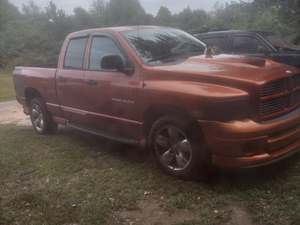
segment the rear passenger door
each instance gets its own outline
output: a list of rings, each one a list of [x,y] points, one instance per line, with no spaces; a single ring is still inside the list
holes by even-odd
[[[86,113],[84,112],[85,106],[85,97],[83,92],[85,87],[84,70],[85,59],[86,49],[88,41],[88,36],[78,37],[69,40],[66,49],[63,64],[59,66],[56,76],[57,78],[57,93],[60,104],[64,114],[65,119],[72,123],[83,124],[85,123],[85,119]]]

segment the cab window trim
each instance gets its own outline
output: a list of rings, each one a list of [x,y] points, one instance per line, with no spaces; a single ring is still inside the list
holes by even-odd
[[[84,71],[85,69],[85,63],[86,59],[87,47],[89,39],[89,35],[87,35],[83,36],[73,37],[68,40],[68,42],[67,46],[65,50],[63,64],[63,69],[66,70],[73,70]],[[84,52],[83,57],[81,68],[70,67],[65,65],[66,63],[67,54],[70,44],[72,40],[76,40],[77,39],[86,39],[85,42]]]
[[[102,69],[102,68],[99,70],[90,69],[91,62],[91,58],[92,46],[94,38],[101,37],[105,37],[111,40],[116,46],[119,50],[121,54],[120,56],[124,59],[126,64],[131,66],[132,68],[133,66],[133,65],[129,59],[129,58],[125,51],[119,42],[113,35],[106,33],[97,33],[95,34],[91,34],[90,37],[90,41],[88,54],[87,58],[88,62],[87,61],[87,66],[86,70],[88,71],[97,72],[119,72],[119,71],[114,69],[112,70]]]

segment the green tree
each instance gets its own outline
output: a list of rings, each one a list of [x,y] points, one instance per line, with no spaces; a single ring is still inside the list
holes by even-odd
[[[106,13],[106,25],[112,26],[129,25],[140,25],[144,24],[145,21],[147,16],[145,11],[138,0],[110,0],[107,6]]]
[[[107,6],[104,0],[95,0],[92,4],[90,8],[90,12],[93,18],[95,18],[96,25],[101,27],[105,25],[106,12],[106,8]]]
[[[12,56],[16,54],[13,47],[14,45],[14,39],[17,37],[9,36],[7,31],[13,27],[14,27],[15,23],[16,20],[20,17],[20,13],[19,13],[17,8],[11,4],[10,4],[8,0],[0,0],[0,69],[7,65],[9,61],[8,56]]]
[[[32,1],[24,5],[21,11],[7,0],[0,0],[0,66],[31,65],[54,65],[57,61],[60,48],[67,34],[73,31],[95,27],[129,25],[142,25],[153,24],[178,27],[188,31],[197,32],[203,32],[211,30],[238,29],[244,29],[273,31],[282,35],[287,36],[295,41],[295,43],[300,43],[300,0],[255,0],[251,2],[237,1],[224,4],[217,4],[213,12],[208,13],[202,10],[193,10],[188,7],[176,14],[172,14],[170,10],[165,7],[161,7],[155,17],[146,13],[138,0],[94,0],[89,9],[75,8],[73,15],[68,15],[51,1],[45,8],[40,8]]]
[[[161,6],[156,16],[156,23],[159,25],[167,26],[171,26],[173,23],[173,16],[170,10],[167,7]]]
[[[73,27],[77,30],[85,29],[94,27],[96,26],[96,22],[91,14],[86,10],[80,7],[78,7],[73,10],[74,14],[72,19],[73,25]]]
[[[190,7],[188,7],[174,17],[177,22],[177,27],[178,25],[181,29],[193,32],[197,32],[206,31],[207,29],[207,25],[209,22],[210,18],[208,14],[203,10],[191,10]]]
[[[73,31],[72,23],[71,19],[67,16],[63,10],[57,8],[57,6],[51,1],[47,7],[45,9],[45,15],[47,20],[46,25],[44,32],[47,33],[48,41],[48,47],[47,47],[49,52],[47,52],[49,63],[49,64],[54,65],[55,65],[57,61],[60,48],[66,35],[72,31]]]
[[[0,0],[0,31],[2,30],[5,25],[6,24],[10,21],[15,19],[15,18],[19,16],[19,13],[17,8],[11,4],[10,4],[8,0]]]
[[[260,23],[258,18],[255,25],[260,26],[268,27],[272,26],[272,21],[270,21],[270,17],[273,18],[273,30],[284,35],[288,34],[296,43],[300,43],[300,0],[254,0],[253,4],[261,20]],[[266,23],[263,22],[266,21]]]

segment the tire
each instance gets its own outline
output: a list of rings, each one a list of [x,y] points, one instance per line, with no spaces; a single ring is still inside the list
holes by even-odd
[[[58,125],[53,121],[51,116],[49,112],[47,111],[46,106],[42,98],[38,97],[33,99],[32,99],[30,103],[30,117],[32,124],[33,128],[35,132],[41,135],[50,134],[54,133],[57,131]]]
[[[165,116],[160,118],[153,124],[148,137],[148,145],[153,152],[157,162],[162,169],[169,174],[185,180],[196,179],[207,179],[211,170],[210,155],[203,138],[202,137],[200,129],[196,129],[191,126],[191,123],[182,117],[170,115],[171,116]]]

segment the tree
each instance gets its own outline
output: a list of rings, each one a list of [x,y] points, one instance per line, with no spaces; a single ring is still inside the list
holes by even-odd
[[[217,4],[216,3],[214,12],[212,16],[212,21],[210,25],[211,28],[215,30],[236,29],[249,29],[251,26],[253,20],[256,16],[256,13],[253,7],[253,4],[248,2],[244,2],[240,1],[242,2],[234,2],[223,4]]]
[[[15,18],[19,16],[19,12],[17,8],[14,5],[10,4],[8,0],[0,0],[0,31],[2,30],[5,25],[6,24],[10,21],[15,19]]]
[[[68,15],[51,1],[45,8],[40,8],[32,1],[24,5],[21,11],[7,0],[0,0],[0,64],[11,67],[17,65],[54,65],[57,61],[60,48],[67,34],[73,31],[95,27],[129,25],[155,24],[168,26],[179,27],[187,31],[202,32],[213,30],[236,29],[245,29],[274,31],[282,35],[290,37],[296,43],[300,43],[300,0],[255,0],[251,2],[239,1],[216,5],[214,11],[210,13],[198,9],[194,10],[188,7],[176,14],[172,14],[170,10],[166,7],[161,7],[155,17],[146,13],[138,0],[94,0],[88,11],[82,8],[74,8],[74,14]]]
[[[58,55],[60,50],[60,46],[61,46],[65,36],[73,30],[72,22],[68,16],[67,16],[63,10],[57,8],[57,6],[51,1],[45,9],[45,14],[47,21],[46,26],[44,30],[45,33],[47,33],[48,41],[48,50],[47,55],[49,55],[48,59],[50,63],[51,64],[55,65],[58,59]]]
[[[96,23],[96,22],[90,13],[84,9],[80,7],[78,7],[73,10],[74,14],[72,19],[73,25],[73,26],[76,30],[85,29],[93,27],[95,27]]]
[[[10,4],[8,0],[0,0],[0,68],[1,68],[8,64],[8,55],[10,56],[15,54],[14,47],[13,49],[14,43],[15,36],[10,36],[8,35],[7,30],[14,26],[16,20],[19,18],[20,14],[17,8],[11,4]],[[10,46],[9,48],[7,47]]]
[[[256,10],[258,11],[261,18],[267,21],[269,21],[268,15],[274,18],[275,25],[278,25],[273,29],[284,35],[287,34],[291,34],[292,38],[294,39],[296,43],[300,43],[300,0],[254,0],[253,4]],[[260,23],[259,26],[263,22]]]
[[[106,8],[107,6],[104,0],[95,0],[92,4],[90,10],[90,12],[93,18],[95,18],[95,21],[98,27],[99,25],[100,27],[105,25],[106,12]]]
[[[198,31],[198,32],[205,31],[206,31],[207,27],[208,22],[209,23],[210,18],[208,14],[203,10],[191,10],[190,7],[187,7],[181,12],[175,16],[178,25],[181,29],[193,32]]]
[[[144,23],[147,16],[145,11],[138,0],[110,0],[107,6],[106,13],[106,24],[110,26],[131,25],[140,25]]]
[[[173,22],[173,17],[171,12],[167,7],[161,6],[156,16],[156,23],[159,25],[167,26],[171,26]]]

